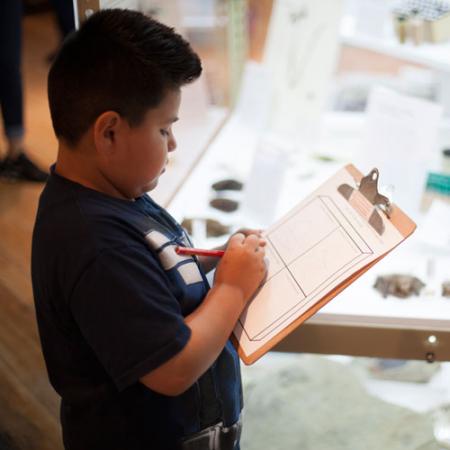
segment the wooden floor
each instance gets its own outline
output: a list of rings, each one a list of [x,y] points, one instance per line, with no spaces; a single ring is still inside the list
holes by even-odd
[[[49,384],[39,343],[34,313],[30,275],[31,236],[38,198],[43,184],[0,182],[0,449],[7,448],[34,450],[58,450],[63,448],[58,417],[58,398]],[[58,36],[52,15],[47,14],[24,18],[23,66],[25,99],[26,145],[29,154],[44,167],[48,167],[56,156],[56,141],[51,131],[51,124],[45,96],[45,81],[48,68],[47,55],[55,49],[58,43]],[[5,148],[3,140],[0,144],[0,152]]]
[[[12,448],[22,450],[62,450],[58,414],[58,398],[49,384],[40,349],[34,314],[30,276],[30,262],[31,236],[38,198],[43,186],[29,183],[10,184],[1,182],[0,187],[0,450]],[[47,57],[58,45],[58,36],[52,16],[48,13],[24,18],[23,71],[24,75],[26,116],[26,149],[43,167],[47,167],[55,160],[57,144],[52,132],[46,97]],[[357,50],[348,49],[342,54],[340,67],[364,69],[364,60],[374,65],[374,56]],[[399,63],[381,57],[375,64],[375,70],[395,71]],[[5,144],[0,141],[0,154]],[[14,443],[7,446],[6,441]]]

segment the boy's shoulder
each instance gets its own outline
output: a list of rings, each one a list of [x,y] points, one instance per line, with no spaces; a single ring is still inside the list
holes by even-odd
[[[60,250],[70,247],[88,245],[93,251],[100,251],[113,247],[130,244],[130,240],[139,239],[146,226],[142,212],[133,202],[122,201],[84,187],[61,177],[52,174],[40,198],[36,220],[34,234],[35,239],[51,240]]]
[[[95,252],[132,245],[146,245],[145,236],[152,230],[162,231],[163,234],[175,236],[180,234],[179,226],[169,214],[146,195],[142,196],[134,202],[111,197],[78,184],[52,173],[40,199],[34,234],[34,239],[50,240],[63,251],[70,247],[76,247],[72,251],[78,252],[80,246],[86,245]]]

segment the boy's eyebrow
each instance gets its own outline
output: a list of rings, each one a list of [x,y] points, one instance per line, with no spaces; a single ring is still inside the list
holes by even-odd
[[[167,120],[168,123],[173,123],[179,120],[179,118],[175,116],[176,117],[173,117]]]

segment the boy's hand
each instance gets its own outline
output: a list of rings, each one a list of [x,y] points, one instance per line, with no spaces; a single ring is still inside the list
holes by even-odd
[[[262,234],[262,230],[245,228],[242,228],[232,235],[226,243],[220,246],[214,248],[214,250],[221,250],[225,251],[227,248],[233,236],[237,234],[241,234],[247,237],[251,235],[256,235],[261,239]],[[215,269],[220,259],[213,257],[197,256],[198,260],[201,265],[206,273],[210,272],[211,270]],[[261,240],[260,246],[266,246],[266,241]]]
[[[215,284],[222,284],[231,286],[238,289],[242,295],[245,304],[251,299],[261,285],[265,278],[267,271],[265,260],[265,251],[264,247],[266,242],[256,234],[250,233],[247,237],[242,233],[236,233],[230,239],[224,255],[218,265],[215,276]]]
[[[262,239],[262,234],[263,230],[258,229],[242,228],[232,234],[228,241],[226,243],[216,249],[225,250],[226,250],[232,238],[237,234],[242,234],[246,237],[250,236],[251,235],[255,235],[260,238]],[[267,245],[265,241],[263,241],[262,246],[263,246]]]

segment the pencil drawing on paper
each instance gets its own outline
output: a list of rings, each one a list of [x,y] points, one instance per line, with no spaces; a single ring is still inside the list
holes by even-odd
[[[349,277],[354,271],[356,266],[372,256],[374,252],[337,204],[330,196],[318,195],[301,208],[281,222],[266,235],[267,243],[267,254],[270,261],[268,279],[258,296],[250,306],[248,312],[256,308],[264,308],[265,315],[258,314],[258,320],[251,320],[251,314],[241,315],[240,324],[248,340],[253,341],[264,340],[268,335],[279,332],[300,312],[313,305],[327,293],[331,285],[348,273]],[[263,316],[267,320],[260,320]]]

